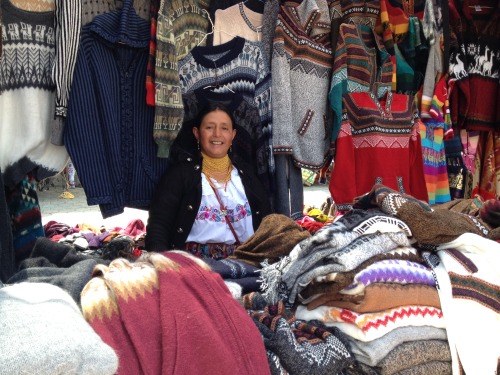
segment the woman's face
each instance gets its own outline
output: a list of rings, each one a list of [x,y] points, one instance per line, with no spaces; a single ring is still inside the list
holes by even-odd
[[[199,129],[195,127],[193,129],[194,136],[198,141],[202,152],[208,156],[214,158],[222,158],[227,154],[229,149],[236,134],[236,130],[234,128],[230,118],[223,110],[216,110],[206,114],[200,125]]]

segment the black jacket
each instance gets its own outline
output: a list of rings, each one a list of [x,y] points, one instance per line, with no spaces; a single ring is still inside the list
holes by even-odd
[[[180,157],[178,161],[172,165],[161,179],[157,187],[151,202],[145,240],[145,247],[147,251],[163,251],[173,249],[184,249],[186,240],[194,223],[202,198],[201,156],[195,156],[186,153]],[[263,217],[271,213],[271,207],[268,195],[251,166],[235,157],[231,157],[233,165],[237,168],[252,211],[252,216],[254,231],[258,228]]]

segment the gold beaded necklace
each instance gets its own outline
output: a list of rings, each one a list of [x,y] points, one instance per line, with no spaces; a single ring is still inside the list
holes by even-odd
[[[224,184],[224,189],[226,189],[227,185],[231,178],[232,166],[231,160],[227,154],[221,158],[213,158],[206,155],[202,152],[203,161],[202,162],[202,171],[206,176],[208,181],[212,188],[216,189],[211,180],[211,177],[220,183]],[[223,176],[222,178],[219,176]]]

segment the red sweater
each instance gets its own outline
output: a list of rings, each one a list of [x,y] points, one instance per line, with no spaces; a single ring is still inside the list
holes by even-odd
[[[416,198],[427,202],[428,198],[424,176],[421,143],[416,122],[419,121],[413,96],[399,94],[387,93],[383,100],[379,101],[370,93],[364,92],[344,94],[343,99],[343,113],[341,129],[336,144],[335,162],[330,181],[329,189],[333,199],[341,211],[349,209],[353,202],[354,198],[369,192],[375,183],[381,183],[390,188],[411,195]]]

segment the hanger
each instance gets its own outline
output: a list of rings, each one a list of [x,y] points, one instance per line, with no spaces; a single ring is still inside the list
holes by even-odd
[[[202,8],[202,12],[206,13],[208,19],[211,25],[211,31],[205,34],[202,39],[201,39],[197,45],[197,47],[200,46],[201,43],[204,42],[208,35],[210,35],[214,33],[214,24],[211,18],[210,19],[210,15],[207,10]]]

